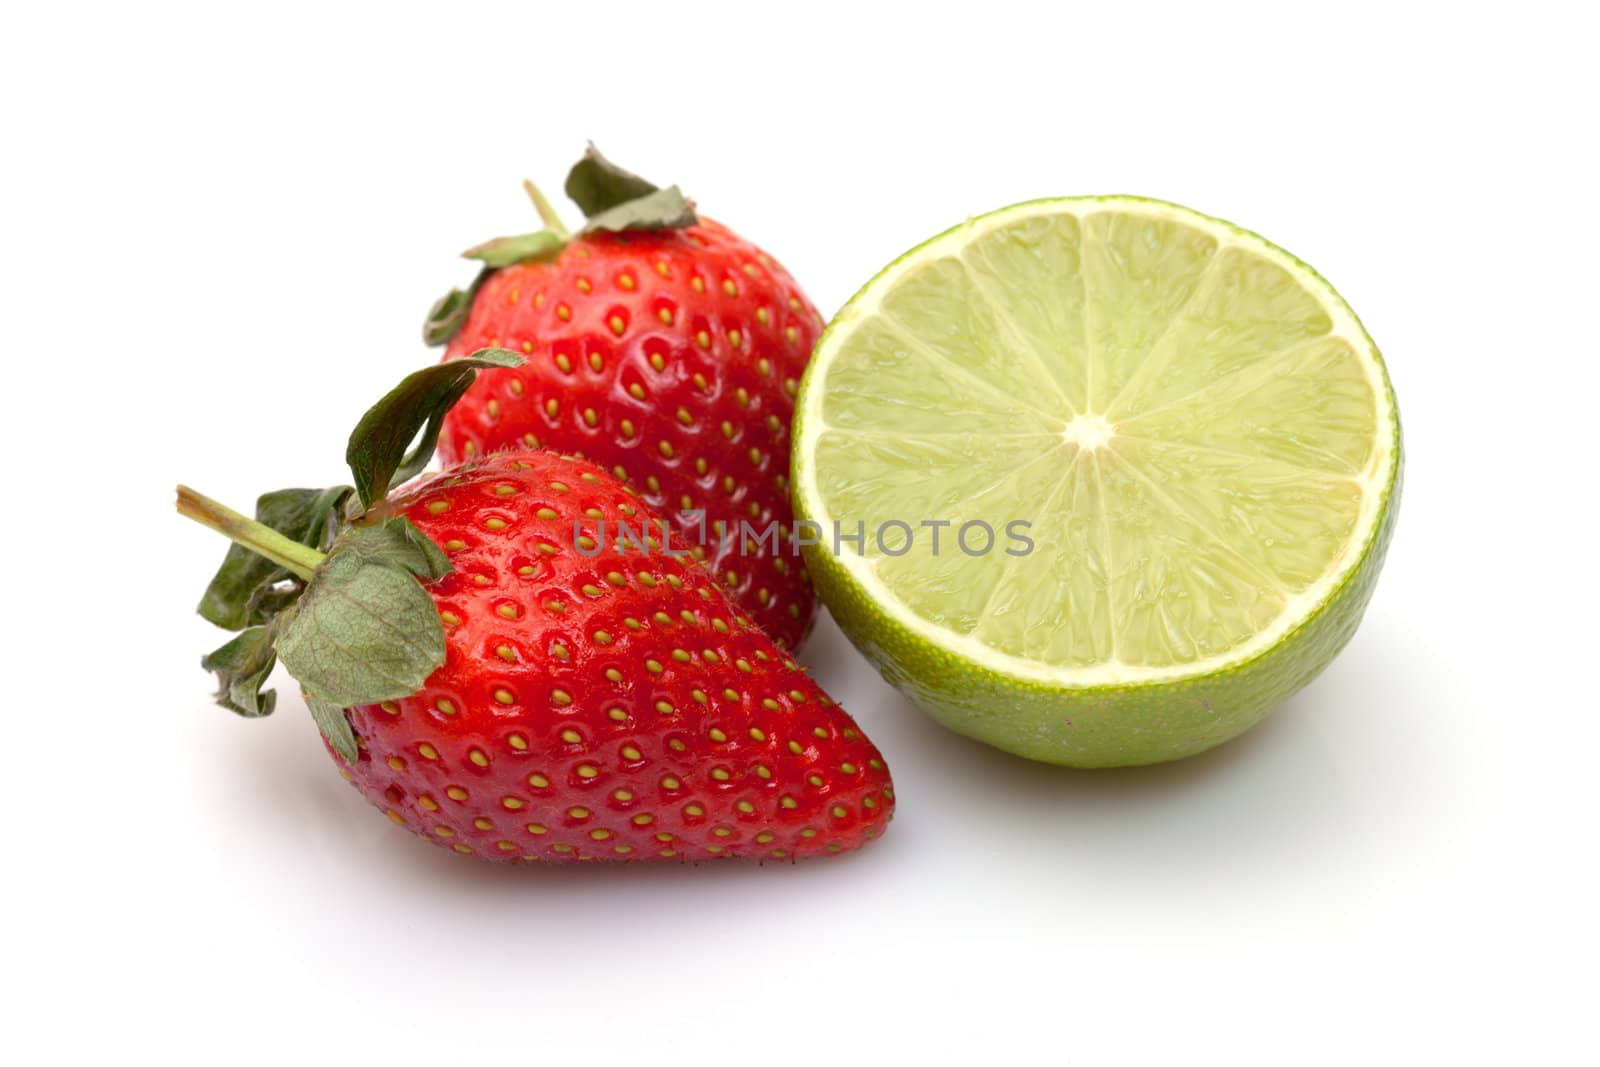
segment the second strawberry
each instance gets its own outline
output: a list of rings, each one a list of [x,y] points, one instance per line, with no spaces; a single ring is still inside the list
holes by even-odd
[[[582,231],[570,236],[531,186],[547,229],[489,242],[466,253],[486,264],[470,290],[454,292],[437,304],[424,331],[430,343],[448,342],[446,360],[487,347],[507,347],[527,357],[522,368],[486,372],[446,418],[438,449],[448,464],[506,448],[544,447],[589,458],[627,483],[656,511],[674,516],[684,544],[767,633],[783,646],[798,647],[814,620],[815,600],[800,557],[793,549],[788,483],[790,423],[797,387],[823,321],[786,271],[760,249],[715,222],[699,218],[675,188],[661,189],[613,166],[592,149],[570,174],[565,189],[590,219]]]

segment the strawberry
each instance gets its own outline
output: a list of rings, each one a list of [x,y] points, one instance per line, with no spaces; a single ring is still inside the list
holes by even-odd
[[[465,254],[486,263],[470,293],[454,292],[436,305],[424,333],[431,344],[447,341],[446,360],[500,345],[523,353],[528,361],[516,370],[487,372],[447,416],[438,446],[447,463],[507,448],[546,447],[587,457],[633,487],[649,507],[675,518],[679,534],[735,600],[780,644],[797,648],[815,618],[815,600],[794,542],[787,480],[793,398],[823,321],[788,273],[763,251],[716,222],[698,218],[676,188],[661,189],[612,165],[591,147],[567,180],[567,191],[590,218],[582,232],[570,237],[535,188],[529,187],[549,229],[481,244]]]
[[[497,860],[786,858],[851,850],[880,833],[893,813],[893,791],[882,757],[853,721],[674,544],[673,531],[618,480],[590,463],[542,450],[498,452],[388,492],[427,462],[440,413],[470,386],[476,368],[515,366],[513,353],[486,351],[415,374],[363,418],[348,453],[357,486],[263,496],[255,522],[180,487],[180,510],[237,541],[201,606],[202,614],[242,633],[204,661],[222,680],[219,702],[248,716],[270,713],[274,699],[260,688],[277,657],[297,679],[344,775],[395,823],[456,852]],[[404,448],[426,424],[421,446],[408,457]]]

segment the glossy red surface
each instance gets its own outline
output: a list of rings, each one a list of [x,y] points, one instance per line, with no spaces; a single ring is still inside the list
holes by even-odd
[[[446,359],[496,345],[524,354],[528,361],[522,369],[486,371],[446,418],[438,449],[448,464],[504,448],[541,447],[587,457],[626,482],[655,510],[675,516],[681,536],[698,547],[698,523],[680,510],[704,509],[708,529],[720,521],[733,536],[707,539],[703,562],[759,626],[789,648],[799,647],[815,616],[815,600],[800,557],[786,537],[792,525],[787,482],[793,398],[823,321],[790,276],[766,254],[713,221],[684,230],[595,236],[571,243],[553,263],[518,264],[495,272],[480,289],[467,322],[448,347]],[[742,520],[759,532],[775,521],[786,536],[779,545],[742,553],[737,534]]]
[[[657,551],[617,553],[612,535],[617,523],[659,522],[619,483],[585,463],[544,452],[503,453],[420,482],[389,502],[448,552],[456,571],[430,588],[446,626],[448,659],[412,698],[349,710],[360,744],[359,761],[344,772],[391,819],[444,848],[496,860],[782,858],[854,849],[883,831],[895,806],[889,774],[877,749],[794,661],[748,621],[694,562]],[[596,540],[596,555],[579,551],[578,533]]]

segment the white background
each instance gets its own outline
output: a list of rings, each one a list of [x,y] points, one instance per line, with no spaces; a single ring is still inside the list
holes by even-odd
[[[389,5],[13,6],[0,33],[5,404],[13,463],[4,488],[6,833],[4,1042],[25,1062],[148,1055],[177,1062],[563,1063],[1000,1061],[1087,1064],[1595,1063],[1596,951],[1595,449],[1600,241],[1593,26],[1572,6],[1205,4],[1012,7],[994,0],[955,11],[802,5]],[[219,640],[191,609],[223,546],[171,513],[179,478],[243,506],[266,487],[336,482],[348,426],[398,375],[433,359],[417,332],[430,301],[471,274],[458,249],[530,223],[521,177],[555,187],[587,137],[646,175],[682,184],[704,208],[777,254],[829,314],[884,261],[964,216],[1037,195],[1128,192],[1173,199],[1255,229],[1311,262],[1347,296],[1387,355],[1403,412],[1408,463],[1399,533],[1363,629],[1325,676],[1243,740],[1177,766],[1094,774],[1030,765],[943,732],[877,679],[828,623],[803,658],[889,754],[900,807],[888,836],[853,857],[801,865],[494,869],[419,845],[379,817],[336,776],[298,699],[257,723],[215,709],[196,657]]]

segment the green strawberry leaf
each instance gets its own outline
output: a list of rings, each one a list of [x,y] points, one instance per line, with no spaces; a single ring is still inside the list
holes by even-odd
[[[231,545],[221,566],[205,592],[197,609],[202,617],[223,628],[235,631],[267,622],[281,605],[281,597],[268,596],[273,591],[291,595],[298,590],[277,588],[292,577],[286,569],[241,545]],[[331,537],[340,503],[352,490],[346,485],[323,489],[289,489],[263,494],[257,501],[255,519],[300,544],[321,550]]]
[[[359,759],[359,750],[355,734],[343,707],[307,694],[305,698],[309,710],[321,733],[331,746],[346,763],[353,764]]]
[[[425,581],[435,581],[453,572],[454,568],[445,552],[423,533],[406,517],[393,517],[378,525],[361,527],[342,542],[342,551],[359,555],[365,563],[400,568]]]
[[[431,460],[444,415],[472,384],[478,368],[513,368],[525,362],[521,356],[504,349],[486,348],[460,359],[449,360],[410,374],[363,415],[349,439],[346,455],[362,505],[368,508],[386,496],[391,487],[413,478]],[[415,439],[415,448],[407,452]]]
[[[276,692],[262,689],[276,662],[273,646],[273,635],[269,626],[252,626],[200,660],[202,668],[217,674],[219,683],[216,699],[218,704],[244,717],[261,717],[271,714],[275,706]]]
[[[308,693],[342,708],[410,696],[444,662],[446,647],[443,626],[434,601],[418,579],[438,573],[440,561],[416,542],[423,535],[408,533],[406,520],[391,520],[380,525],[351,527],[332,549],[299,601],[280,620],[283,624],[277,643],[277,655]]]
[[[428,314],[423,327],[423,338],[426,345],[433,347],[445,344],[459,331],[466,321],[477,293],[488,276],[493,272],[493,268],[486,267],[479,272],[467,290],[453,289],[434,303]]]
[[[259,586],[251,596],[247,606],[247,612],[252,624],[268,623],[277,615],[294,603],[303,591],[305,583],[297,578],[289,578],[278,582]]]
[[[563,191],[580,207],[586,217],[592,217],[628,201],[649,195],[660,189],[655,184],[612,163],[590,141],[583,157],[570,169]]]
[[[590,217],[580,233],[673,229],[695,225],[698,221],[693,205],[675,185],[613,207]]]
[[[547,229],[520,235],[495,238],[462,252],[463,257],[480,261],[490,268],[504,267],[524,260],[553,258],[567,243],[568,239],[552,230]]]
[[[664,189],[612,163],[590,142],[583,158],[569,171],[565,186],[566,193],[583,211],[589,221],[580,232],[589,233],[602,231],[653,230],[692,226],[698,221],[692,204],[675,185]]]

